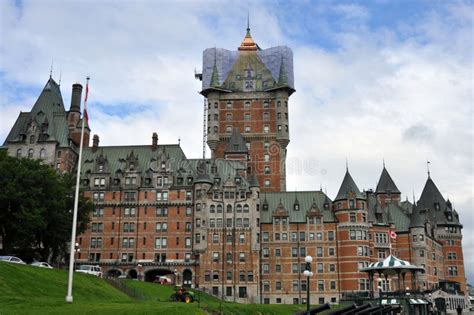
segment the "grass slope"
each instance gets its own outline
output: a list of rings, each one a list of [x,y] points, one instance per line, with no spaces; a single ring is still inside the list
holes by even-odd
[[[204,293],[195,293],[200,296],[200,303],[188,304],[168,301],[170,295],[174,292],[172,286],[164,286],[151,283],[127,280],[123,281],[124,285],[133,290],[145,299],[135,300],[109,284],[104,280],[84,274],[74,273],[73,293],[74,301],[71,305],[64,302],[67,291],[67,272],[63,270],[41,268],[0,262],[0,314],[115,314],[171,314],[175,315],[210,314],[219,314],[221,309],[223,313],[231,315],[260,314],[277,315],[292,314],[299,310],[305,309],[303,305],[253,305],[224,302],[220,303],[219,299]]]

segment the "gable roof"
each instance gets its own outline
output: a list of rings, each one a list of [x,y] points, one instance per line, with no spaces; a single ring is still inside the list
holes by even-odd
[[[238,127],[234,127],[234,128],[227,144],[226,148],[225,153],[248,153],[248,148],[247,150],[246,142],[240,132]]]

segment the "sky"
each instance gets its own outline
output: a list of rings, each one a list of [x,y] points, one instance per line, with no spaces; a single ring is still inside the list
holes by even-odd
[[[405,199],[418,199],[426,181],[428,160],[432,178],[443,195],[451,200],[464,226],[463,237],[466,272],[469,282],[474,284],[474,266],[473,105],[473,81],[474,1],[412,1],[405,0],[329,1],[99,1],[93,0],[67,1],[22,1],[2,0],[0,4],[0,139],[1,144],[21,111],[29,111],[49,78],[51,67],[53,79],[60,81],[65,106],[69,108],[72,84],[78,82],[85,85],[85,78],[90,75],[89,114],[92,133],[100,135],[100,145],[150,144],[152,133],[157,131],[160,143],[178,143],[178,137],[185,154],[192,159],[202,156],[202,119],[203,97],[198,93],[202,87],[193,75],[202,69],[202,50],[212,47],[236,50],[244,36],[249,13],[252,37],[262,49],[285,44],[293,50],[296,91],[289,100],[290,140],[287,163],[287,190],[324,190],[334,199],[344,175],[347,161],[351,174],[360,189],[374,189],[383,167],[383,161]]]

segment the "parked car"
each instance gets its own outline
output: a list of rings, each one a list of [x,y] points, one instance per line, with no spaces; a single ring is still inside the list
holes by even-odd
[[[46,262],[40,262],[34,261],[36,262],[31,263],[31,266],[35,266],[44,268],[53,269],[53,267]]]
[[[102,267],[91,265],[80,265],[78,269],[74,270],[77,272],[94,275],[95,276],[102,278],[103,274],[101,268]]]
[[[167,277],[161,276],[156,276],[153,282],[156,283],[162,284],[163,285],[167,284],[171,284],[171,279]]]
[[[27,264],[20,259],[20,258],[13,256],[0,256],[0,261],[3,261],[12,263],[23,264]]]

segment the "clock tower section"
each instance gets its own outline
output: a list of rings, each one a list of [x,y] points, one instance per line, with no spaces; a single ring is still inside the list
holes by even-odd
[[[248,27],[247,33],[237,51],[215,48],[206,49],[203,53],[202,94],[207,100],[207,143],[212,153],[212,158],[240,160],[246,167],[247,177],[256,175],[260,188],[262,192],[286,191],[286,164],[287,146],[289,142],[289,97],[295,91],[293,81],[293,57],[291,49],[285,46],[280,46],[262,50],[253,40]]]

